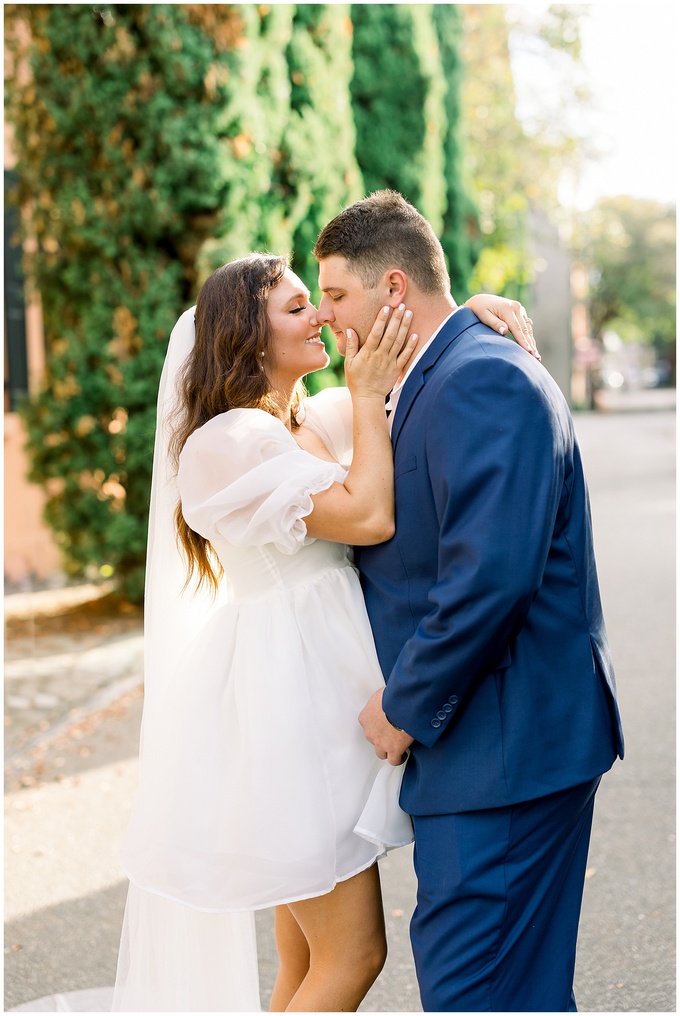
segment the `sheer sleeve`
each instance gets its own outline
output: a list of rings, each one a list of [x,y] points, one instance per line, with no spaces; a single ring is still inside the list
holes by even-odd
[[[353,448],[352,400],[348,387],[328,388],[304,400],[301,411],[298,415],[298,421],[311,427],[320,437],[328,449],[343,466],[348,468],[351,463]]]
[[[184,517],[191,528],[213,543],[217,536],[239,547],[273,544],[283,553],[294,554],[307,538],[304,518],[313,510],[312,495],[344,480],[346,471],[337,464],[323,460],[301,449],[280,421],[266,412],[256,409],[236,409],[214,418],[190,436],[180,456],[178,483]]]

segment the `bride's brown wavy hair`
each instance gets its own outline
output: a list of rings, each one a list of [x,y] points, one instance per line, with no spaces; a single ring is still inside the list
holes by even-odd
[[[235,408],[260,408],[278,417],[280,409],[267,375],[267,358],[272,346],[272,334],[267,309],[268,294],[280,282],[289,264],[287,257],[256,253],[222,266],[207,279],[199,292],[195,314],[195,344],[178,378],[179,399],[170,447],[171,457],[176,470],[182,449],[193,432],[214,417]],[[216,593],[223,571],[207,540],[190,528],[184,518],[180,500],[175,513],[178,540],[186,555],[188,568],[187,585],[196,571],[198,587],[206,581]],[[305,394],[301,381],[296,387],[291,412],[291,426],[296,427],[295,415]]]

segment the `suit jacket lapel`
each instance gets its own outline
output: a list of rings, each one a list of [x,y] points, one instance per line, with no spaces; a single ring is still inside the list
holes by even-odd
[[[461,333],[479,321],[475,314],[467,307],[460,307],[446,323],[409,376],[399,397],[392,428],[392,444],[396,445],[400,432],[412,406],[427,380],[429,375],[445,352]]]

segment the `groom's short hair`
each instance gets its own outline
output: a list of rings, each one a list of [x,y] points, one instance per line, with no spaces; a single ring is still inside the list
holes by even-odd
[[[318,261],[336,255],[344,257],[350,270],[356,274],[367,288],[375,287],[382,274],[390,268],[398,268],[406,272],[421,291],[432,294],[449,293],[450,282],[441,245],[428,221],[395,190],[380,190],[346,208],[323,228],[315,245],[314,254]]]

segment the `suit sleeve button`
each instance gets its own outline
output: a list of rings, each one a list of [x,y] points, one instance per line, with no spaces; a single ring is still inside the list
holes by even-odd
[[[431,722],[431,726],[434,728],[439,728],[441,725],[441,720],[437,719],[432,719]]]
[[[446,702],[443,706],[442,708],[445,713],[449,714],[453,711],[453,707],[450,703]]]
[[[447,715],[443,710],[439,710],[436,715],[439,720],[445,720],[447,716]]]
[[[458,703],[458,696],[454,695],[451,695],[448,700],[450,704],[455,705]]]

